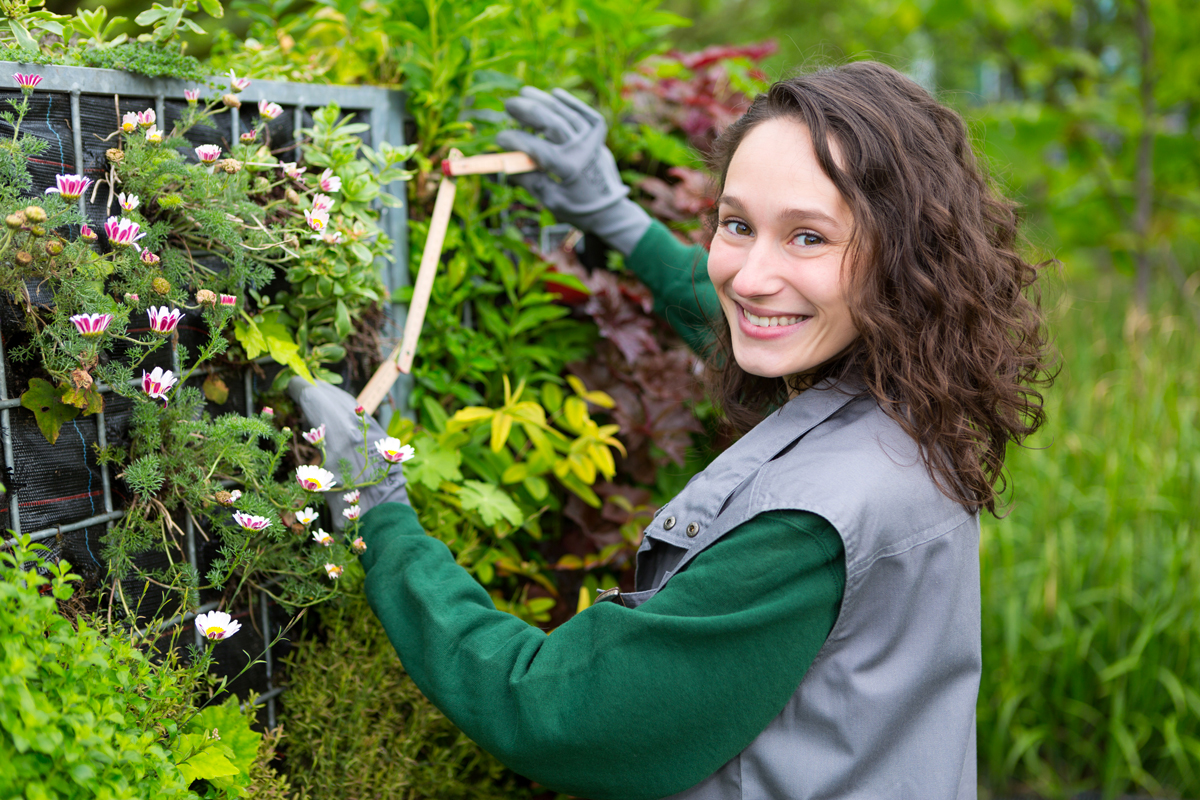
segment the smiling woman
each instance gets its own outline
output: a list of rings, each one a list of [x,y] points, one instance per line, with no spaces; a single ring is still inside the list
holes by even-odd
[[[563,219],[606,239],[655,293],[656,307],[709,361],[722,411],[744,434],[658,512],[643,534],[633,592],[611,590],[549,635],[499,610],[443,544],[427,535],[404,502],[362,503],[367,597],[416,685],[463,731],[513,769],[556,791],[594,798],[967,798],[976,796],[975,711],[980,675],[979,511],[995,507],[994,483],[1007,445],[1038,427],[1042,411],[1035,385],[1045,372],[1040,313],[1024,294],[1037,272],[1012,249],[1017,221],[1008,203],[992,193],[973,158],[961,119],[908,79],[882,65],[860,63],[779,82],[723,134],[714,151],[721,192],[711,253],[685,248],[631,200],[606,147],[604,117],[566,92],[526,88],[505,107],[537,134],[506,130],[498,144],[523,150],[547,171],[514,176]],[[331,395],[325,417],[353,420],[353,397]]]

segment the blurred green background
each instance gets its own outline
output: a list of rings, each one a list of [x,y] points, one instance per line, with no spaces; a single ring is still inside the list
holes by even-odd
[[[384,83],[406,87],[425,158],[471,139],[458,120],[465,109],[492,109],[521,82],[568,85],[592,96],[617,121],[628,110],[620,91],[624,75],[650,53],[775,40],[777,51],[758,65],[770,80],[807,66],[874,57],[905,71],[963,113],[998,185],[1024,205],[1029,257],[1047,261],[1043,294],[1062,368],[1057,384],[1045,393],[1050,423],[1024,448],[1009,451],[1010,504],[1003,520],[985,519],[982,547],[985,663],[979,705],[980,778],[985,792],[1065,797],[1086,790],[1200,797],[1200,385],[1197,375],[1200,323],[1200,15],[1193,0],[807,0],[667,0],[582,0],[557,4],[462,2],[304,2],[240,0],[218,20],[199,13],[194,20],[217,37],[190,36],[187,53],[216,62],[292,79]],[[142,0],[107,0],[107,13],[132,18],[150,6]],[[639,129],[616,127],[614,150]],[[50,0],[47,9],[71,14],[71,0]],[[430,20],[461,26],[432,34]]]

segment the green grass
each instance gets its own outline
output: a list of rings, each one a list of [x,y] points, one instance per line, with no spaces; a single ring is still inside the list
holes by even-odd
[[[1102,789],[1107,798],[1124,791],[1200,798],[1200,373],[1200,335],[1183,301],[1164,287],[1148,318],[1130,309],[1127,281],[1098,278],[1087,285],[1069,285],[1059,292],[1051,323],[1064,368],[1056,385],[1046,392],[1049,422],[1026,450],[1010,449],[1009,462],[1014,492],[1010,515],[1001,521],[985,518],[981,543],[984,665],[978,716],[981,784],[1000,795],[1024,791],[1051,797],[1069,796],[1084,789]]]

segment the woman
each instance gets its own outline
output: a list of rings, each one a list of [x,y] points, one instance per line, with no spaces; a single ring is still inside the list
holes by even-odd
[[[523,90],[508,111],[539,133],[505,132],[500,146],[524,148],[546,171],[524,179],[557,216],[607,239],[655,293],[658,310],[709,358],[716,399],[743,436],[656,515],[638,552],[636,592],[610,597],[547,635],[500,611],[440,542],[424,535],[397,486],[375,489],[363,522],[368,597],[415,683],[465,732],[515,770],[559,791],[594,798],[962,798],[976,795],[974,715],[980,671],[979,510],[994,511],[1006,444],[1033,432],[1043,419],[1036,385],[1047,377],[1040,313],[1025,296],[1037,271],[1015,253],[1017,219],[1011,205],[994,194],[976,163],[961,119],[899,73],[879,64],[857,63],[777,83],[722,135],[712,156],[721,191],[707,268],[692,269],[703,253],[683,246],[625,196],[599,115],[567,94]],[[312,386],[298,397],[311,421],[352,416],[346,397]]]

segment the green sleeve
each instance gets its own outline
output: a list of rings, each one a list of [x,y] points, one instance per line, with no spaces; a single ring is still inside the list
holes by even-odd
[[[712,335],[711,321],[719,317],[721,312],[716,293],[707,273],[707,252],[699,245],[688,246],[682,243],[660,222],[655,220],[626,259],[626,264],[652,292],[655,302],[655,312],[672,326],[695,352],[702,355],[707,351]]]
[[[603,602],[580,613],[549,634],[495,608],[486,592],[456,561],[443,543],[425,534],[410,506],[387,502],[371,510],[362,521],[367,597],[415,684],[462,730],[512,769],[552,789],[597,800],[665,797],[701,782],[747,746],[784,708],[831,630],[837,615],[846,578],[841,537],[823,518],[798,512],[772,512],[742,524],[700,554],[656,595],[634,610]]]

